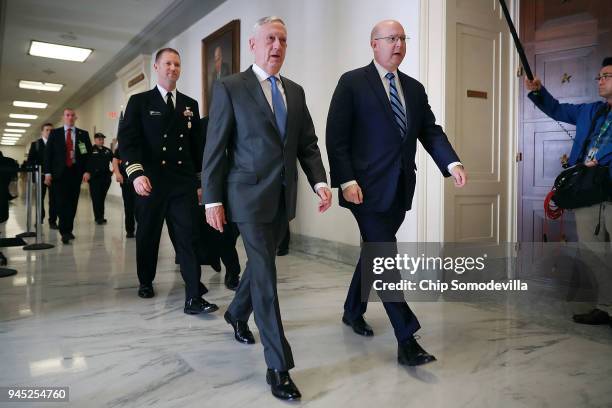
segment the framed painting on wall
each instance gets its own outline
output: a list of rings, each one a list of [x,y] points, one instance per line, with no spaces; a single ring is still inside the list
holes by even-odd
[[[207,116],[209,110],[212,94],[212,86],[214,81],[226,76],[239,72],[240,68],[240,20],[233,20],[206,37],[202,41],[202,106],[203,116]]]

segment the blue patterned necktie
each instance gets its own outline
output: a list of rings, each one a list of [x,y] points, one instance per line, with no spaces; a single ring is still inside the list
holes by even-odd
[[[282,138],[284,143],[285,137],[285,132],[287,117],[287,112],[283,97],[278,88],[277,83],[277,79],[275,76],[271,76],[267,79],[271,84],[272,104],[277,126]]]
[[[384,76],[389,80],[390,90],[390,101],[395,121],[400,131],[402,139],[404,139],[406,135],[407,123],[405,111],[400,99],[396,86],[394,78],[396,74],[388,73]]]

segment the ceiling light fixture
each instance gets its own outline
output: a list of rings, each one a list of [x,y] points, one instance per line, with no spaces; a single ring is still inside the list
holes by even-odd
[[[20,80],[19,83],[19,88],[36,90],[54,92],[59,92],[63,88],[63,84],[50,83],[34,81]]]
[[[17,129],[5,128],[4,131],[6,133],[24,133],[27,131],[24,129]]]
[[[40,109],[44,109],[49,105],[46,103],[39,102],[19,101],[13,101],[13,106],[17,107],[32,108]]]
[[[6,126],[15,127],[22,127],[26,128],[31,126],[31,124],[30,123],[12,122],[8,122],[7,121]]]
[[[38,118],[38,115],[28,114],[18,114],[13,113],[9,114],[9,117],[13,119],[19,119],[30,120],[28,119],[34,120]]]
[[[63,60],[80,62],[84,62],[92,52],[94,50],[83,48],[36,41],[31,41],[31,45],[29,51],[29,55]]]

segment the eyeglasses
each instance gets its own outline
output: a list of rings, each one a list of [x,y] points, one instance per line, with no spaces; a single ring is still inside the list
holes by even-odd
[[[395,44],[399,39],[402,43],[406,43],[406,41],[410,39],[408,36],[402,35],[404,36],[390,36],[384,37],[374,38],[374,40],[384,40],[389,44]]]
[[[612,73],[604,73],[606,74],[598,75],[599,76],[595,77],[595,80],[599,82],[599,81],[603,79],[604,81],[610,78],[612,78]]]

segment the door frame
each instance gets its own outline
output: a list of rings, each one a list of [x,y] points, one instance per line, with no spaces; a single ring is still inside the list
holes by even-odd
[[[426,89],[431,107],[439,124],[446,129],[446,98],[449,86],[455,86],[446,82],[447,60],[447,48],[449,44],[449,31],[450,23],[446,3],[453,0],[420,0],[420,56],[419,77]],[[452,221],[444,219],[444,207],[446,199],[444,182],[437,167],[419,144],[416,157],[418,172],[416,194],[418,212],[417,217],[417,238],[419,242],[435,242],[452,241],[454,237],[445,237],[445,224]],[[516,158],[518,151],[518,120],[520,87],[523,80],[516,81],[516,74],[507,76],[510,82],[507,105],[510,109],[507,125],[509,129],[508,133],[512,138],[508,153],[508,165],[504,172],[508,179],[507,210],[507,236],[499,238],[511,242],[516,242],[518,237],[518,217],[519,213],[518,202],[518,164]],[[520,0],[508,0],[510,11],[517,29],[520,27],[519,14]],[[513,47],[509,54],[510,72],[516,73],[520,63],[513,43],[505,45]],[[449,134],[449,140],[453,143],[455,135]],[[466,168],[469,183],[469,168]]]

